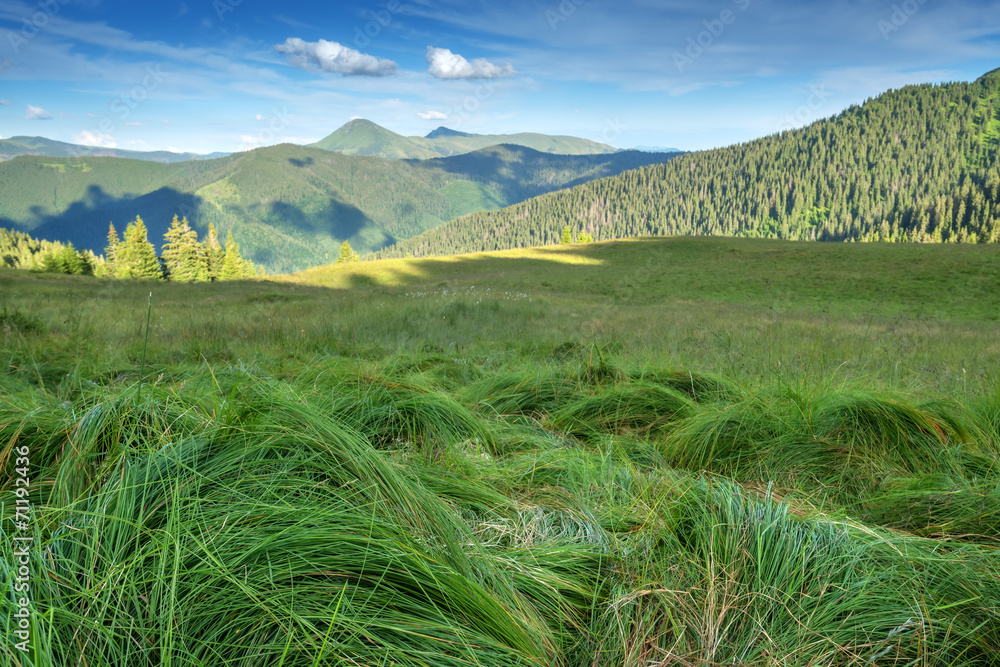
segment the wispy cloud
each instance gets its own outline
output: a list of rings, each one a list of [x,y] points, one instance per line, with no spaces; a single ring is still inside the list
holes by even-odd
[[[283,44],[275,45],[275,50],[284,54],[291,65],[306,70],[315,68],[325,72],[339,73],[350,76],[368,76],[379,77],[393,75],[397,69],[397,64],[390,60],[365,54],[335,42],[321,39],[316,42],[306,42],[299,38],[288,38]]]
[[[428,46],[425,57],[429,67],[428,71],[433,76],[440,79],[492,79],[512,76],[517,72],[509,62],[502,65],[495,64],[484,58],[477,58],[470,62],[466,58],[447,49]]]
[[[10,105],[12,103],[8,100],[0,100],[0,106],[6,105]]]
[[[416,115],[425,120],[445,120],[449,117],[445,114],[437,111],[431,111],[421,112],[417,112]]]
[[[26,112],[25,119],[30,120],[49,120],[53,118],[53,115],[48,111],[42,108],[31,105],[26,105]]]

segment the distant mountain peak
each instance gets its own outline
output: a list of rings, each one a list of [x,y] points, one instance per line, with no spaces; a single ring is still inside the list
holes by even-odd
[[[475,135],[451,129],[443,126],[440,126],[428,134],[424,137],[428,139],[433,139],[441,137],[466,137],[475,136]]]
[[[361,118],[353,118],[339,128],[338,131],[351,131],[352,129],[363,128],[374,128],[389,131],[376,123],[367,119]]]

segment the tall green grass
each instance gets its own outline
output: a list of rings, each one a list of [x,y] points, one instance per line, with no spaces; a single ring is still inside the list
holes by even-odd
[[[563,264],[533,250],[526,264],[481,260],[391,266],[417,271],[334,288],[262,283],[156,287],[144,362],[148,287],[0,272],[0,466],[12,471],[16,446],[31,450],[33,653],[0,646],[3,665],[447,665],[570,667],[900,665],[947,666],[1000,664],[1000,648],[1000,390],[995,321],[930,293],[936,318],[912,312],[911,283],[863,305],[858,294],[828,308],[819,303],[834,287],[802,292],[809,263],[791,264],[759,295],[738,294],[759,268],[728,276],[711,239],[676,248],[670,281],[653,264],[643,280],[641,245],[599,246]],[[11,473],[2,475],[0,631],[12,635]],[[627,251],[631,289],[603,259]],[[715,266],[713,275],[681,274],[683,266]]]

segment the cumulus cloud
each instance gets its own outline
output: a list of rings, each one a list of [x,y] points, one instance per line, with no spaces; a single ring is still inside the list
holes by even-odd
[[[445,114],[437,111],[428,111],[426,112],[417,112],[417,115],[421,118],[427,120],[445,120],[449,117]]]
[[[339,43],[321,39],[317,42],[307,42],[298,38],[288,38],[285,42],[274,46],[275,50],[286,55],[286,59],[291,65],[307,70],[314,68],[327,72],[340,73],[345,75],[378,77],[391,75],[396,72],[397,64],[390,60],[361,53]]]
[[[509,62],[501,66],[490,62],[484,58],[477,58],[470,62],[462,56],[454,53],[447,49],[428,46],[425,56],[429,66],[428,72],[438,79],[490,79],[508,77],[518,73]]]
[[[24,118],[31,120],[45,120],[52,119],[53,115],[45,109],[31,105],[26,105],[27,112]]]
[[[113,137],[109,134],[85,130],[73,136],[75,143],[87,146],[109,148],[117,148],[117,144]]]

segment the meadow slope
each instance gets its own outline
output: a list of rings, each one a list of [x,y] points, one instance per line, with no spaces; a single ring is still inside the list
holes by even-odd
[[[464,256],[332,265],[275,280],[192,285],[140,283],[0,270],[0,460],[4,498],[13,498],[19,471],[30,473],[31,520],[20,530],[3,504],[0,623],[11,638],[18,609],[12,536],[31,536],[30,652],[2,645],[4,660],[19,665],[253,665],[557,666],[1000,665],[1000,289],[1000,248],[968,245],[822,244],[704,237],[639,239]]]

